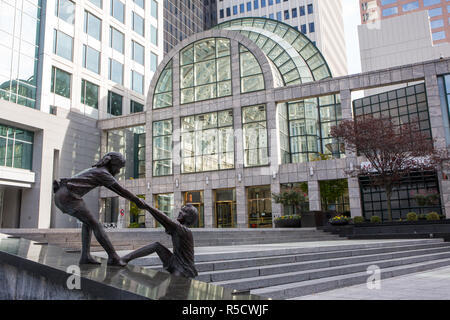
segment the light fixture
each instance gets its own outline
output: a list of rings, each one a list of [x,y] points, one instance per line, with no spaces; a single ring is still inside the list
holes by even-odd
[[[210,177],[206,176],[206,182],[205,180],[207,186],[209,183],[209,178]]]
[[[354,169],[354,167],[353,162],[350,162],[350,171],[353,171]]]
[[[275,178],[276,180],[277,173],[274,171],[272,176],[274,180]]]
[[[310,171],[309,169],[310,172],[310,176],[314,175],[314,172],[313,167],[310,167]]]
[[[147,185],[147,190],[150,190],[150,182],[148,182]]]
[[[242,177],[241,173],[238,173],[238,181],[241,182],[242,181]]]
[[[179,186],[179,182],[178,177],[175,181],[175,185],[177,189]]]

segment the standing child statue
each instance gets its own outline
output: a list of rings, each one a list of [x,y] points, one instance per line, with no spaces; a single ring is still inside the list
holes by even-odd
[[[123,197],[133,202],[141,209],[145,209],[148,205],[135,195],[121,186],[114,177],[120,172],[121,168],[125,166],[125,159],[120,153],[114,152],[109,152],[102,159],[91,168],[85,170],[70,178],[64,178],[59,181],[54,180],[53,185],[54,197],[56,206],[63,212],[78,219],[82,224],[82,249],[79,264],[99,264],[90,254],[90,245],[93,232],[97,240],[108,254],[108,265],[126,266],[126,264],[117,254],[103,227],[95,217],[91,214],[82,198],[86,194],[93,189],[99,186],[103,186]]]
[[[127,263],[132,260],[140,257],[149,255],[156,252],[163,264],[164,269],[174,275],[181,276],[188,278],[195,278],[198,274],[194,262],[194,243],[192,233],[188,226],[192,226],[198,220],[198,210],[193,206],[189,204],[182,207],[176,220],[170,219],[167,215],[160,211],[147,205],[145,209],[147,209],[161,225],[165,228],[167,233],[172,236],[173,249],[173,253],[164,246],[158,242],[153,243],[132,252],[123,257],[122,260]]]

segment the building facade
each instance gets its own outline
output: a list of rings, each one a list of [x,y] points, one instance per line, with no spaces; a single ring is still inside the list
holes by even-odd
[[[35,0],[20,1],[0,0],[0,27],[2,60],[0,64],[0,131],[0,227],[8,228],[23,227],[38,227],[43,228],[77,226],[76,220],[60,214],[52,204],[51,186],[54,178],[71,176],[92,165],[99,157],[100,133],[96,126],[96,120],[143,111],[145,104],[145,91],[163,55],[163,1],[151,0]],[[98,213],[98,191],[87,195],[86,201],[94,213]]]
[[[164,0],[164,54],[166,54],[178,43],[190,35],[209,29],[217,24],[216,5],[216,0]]]
[[[429,18],[428,22],[431,30],[433,44],[450,43],[450,9],[446,0],[441,0],[360,0],[361,24],[373,24],[377,21],[387,20],[395,17],[408,15],[417,12],[426,12]],[[412,34],[417,31],[411,30]]]
[[[217,8],[217,18],[219,23],[238,18],[249,17],[257,17],[268,18],[283,22],[293,27],[307,36],[317,47],[322,53],[327,60],[333,76],[342,76],[347,74],[347,60],[342,9],[342,4],[341,0],[331,1],[323,0],[243,0],[238,2],[230,0],[218,1]]]
[[[343,145],[329,135],[331,127],[359,112],[388,112],[404,118],[405,109],[410,119],[419,117],[424,130],[429,130],[438,147],[450,147],[448,122],[449,108],[444,84],[450,71],[450,63],[447,59],[336,78],[332,78],[327,62],[311,40],[297,30],[281,22],[260,18],[242,18],[219,24],[216,28],[192,36],[182,41],[164,58],[148,90],[147,109],[145,113],[100,120],[98,125],[102,132],[101,152],[128,149],[126,140],[117,144],[116,131],[123,131],[131,137],[127,141],[136,141],[145,135],[145,161],[136,157],[132,160],[145,166],[137,178],[128,178],[133,172],[131,166],[124,171],[121,183],[152,205],[173,217],[182,205],[190,203],[199,209],[200,217],[197,227],[216,228],[238,227],[243,228],[257,228],[272,227],[274,218],[291,211],[272,200],[272,194],[292,189],[304,192],[308,199],[308,210],[334,210],[368,218],[375,214],[386,218],[386,205],[381,190],[374,190],[356,177],[348,177],[344,172],[365,160],[343,150]],[[445,171],[414,177],[415,185],[407,182],[407,191],[397,190],[394,218],[404,217],[406,210],[437,210],[450,217],[450,184]],[[106,189],[101,189],[101,220],[116,223],[120,227],[127,227],[133,223],[150,228],[158,226],[151,216]],[[351,92],[409,82],[419,83],[399,91],[352,101]],[[418,192],[423,190],[439,192],[440,201],[436,208],[422,208],[415,201],[412,191]],[[328,203],[322,198],[328,183],[343,182],[347,188],[341,198]]]

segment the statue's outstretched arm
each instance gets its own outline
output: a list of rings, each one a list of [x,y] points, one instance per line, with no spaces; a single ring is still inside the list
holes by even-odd
[[[150,206],[144,201],[145,205],[146,205],[145,209],[152,214],[153,217],[168,231],[174,230],[176,227],[176,223],[164,213]]]
[[[136,205],[142,209],[144,209],[143,207],[142,200],[132,193],[123,187],[118,183],[115,183],[107,188],[110,189],[110,190],[127,199],[132,202],[136,203]]]

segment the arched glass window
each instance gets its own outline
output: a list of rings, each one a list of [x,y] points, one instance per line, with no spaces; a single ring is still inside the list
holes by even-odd
[[[180,76],[181,104],[227,96],[232,95],[231,78],[230,40],[222,38],[210,38],[195,42],[184,49],[180,53]]]
[[[162,72],[158,80],[155,91],[153,99],[153,109],[157,109],[166,107],[170,107],[173,105],[172,92],[172,60],[170,60],[165,67]]]
[[[239,47],[240,51],[240,66],[241,88],[241,93],[253,92],[254,91],[262,90],[265,88],[264,83],[264,79],[261,68],[258,62],[253,54],[244,46],[240,45]]]

